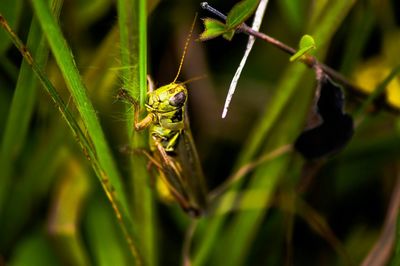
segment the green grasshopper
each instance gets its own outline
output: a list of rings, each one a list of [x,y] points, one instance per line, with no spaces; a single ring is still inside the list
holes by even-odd
[[[140,109],[138,102],[130,96],[126,90],[120,90],[118,97],[124,98],[131,102],[134,107],[134,129],[138,131],[149,128],[149,145],[151,153],[144,151],[144,153],[149,159],[151,164],[157,168],[159,180],[167,187],[168,191],[183,210],[193,217],[198,217],[204,213],[207,203],[206,199],[207,195],[204,177],[197,152],[190,129],[188,118],[186,112],[186,105],[188,93],[184,83],[176,82],[179,76],[194,26],[194,21],[191,30],[187,39],[176,77],[171,83],[155,89],[151,79],[148,79],[148,87],[147,100],[145,106],[147,114],[142,120],[139,119]]]

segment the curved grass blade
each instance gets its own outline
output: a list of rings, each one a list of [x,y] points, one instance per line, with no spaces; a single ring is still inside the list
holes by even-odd
[[[110,174],[110,169],[105,169],[109,164],[103,164],[98,157],[100,151],[93,149],[92,140],[87,137],[79,126],[78,122],[74,117],[50,81],[45,74],[33,59],[31,54],[27,49],[19,38],[15,34],[9,26],[4,17],[0,15],[0,25],[5,29],[9,36],[24,58],[32,68],[38,78],[42,84],[44,88],[50,95],[65,120],[90,161],[94,170],[99,178],[108,198],[110,199],[112,206],[123,230],[133,255],[140,265],[141,260],[136,246],[136,242],[132,230],[130,217],[128,211],[127,213],[126,201],[120,202],[122,196],[113,190],[117,187],[114,179],[119,177],[114,175],[112,180]],[[55,20],[51,16],[50,12],[45,4],[41,3],[39,7],[45,9],[45,15],[50,16],[52,25],[54,28]],[[97,119],[96,122],[90,121],[93,123],[98,123]],[[105,145],[104,139],[102,144]],[[104,153],[102,158],[104,161]],[[60,34],[59,27],[58,30]]]
[[[8,19],[10,26],[14,29],[16,29],[19,23],[21,11],[22,11],[23,4],[23,0],[2,0],[0,3],[0,13]],[[12,43],[10,39],[8,37],[6,33],[2,32],[0,32],[0,55],[2,55]]]
[[[1,144],[0,157],[0,169],[2,169],[0,180],[0,218],[1,216],[2,204],[7,194],[12,173],[13,163],[14,158],[18,156],[20,148],[24,145],[32,112],[36,98],[36,88],[38,84],[35,75],[31,70],[31,68],[27,62],[23,61],[19,74],[4,132]],[[47,60],[48,54],[48,47],[37,20],[33,18],[29,32],[27,44],[28,49],[34,52],[32,54],[40,68],[44,66]],[[58,18],[63,1],[56,1],[51,1],[51,4],[54,16]]]
[[[70,157],[67,158],[63,173],[52,197],[52,202],[50,210],[50,216],[47,223],[47,229],[49,236],[54,244],[54,249],[61,258],[63,258],[63,262],[68,265],[88,265],[90,260],[79,230],[81,208],[86,205],[91,186],[87,169],[85,169],[77,159]]]
[[[118,12],[118,20],[120,35],[121,63],[122,65],[121,77],[123,81],[123,86],[140,104],[143,109],[146,98],[147,90],[147,20],[146,1],[138,0],[118,0],[117,4]],[[130,178],[132,186],[132,199],[131,197],[133,216],[136,222],[134,227],[138,233],[138,238],[143,256],[144,264],[149,265],[157,265],[156,245],[155,240],[154,206],[151,188],[148,185],[149,175],[146,166],[146,159],[142,156],[133,154],[131,160],[131,174]],[[129,145],[134,149],[147,147],[148,140],[146,135],[141,132],[137,133],[133,128],[134,115],[132,111],[128,113],[127,128],[129,139]]]

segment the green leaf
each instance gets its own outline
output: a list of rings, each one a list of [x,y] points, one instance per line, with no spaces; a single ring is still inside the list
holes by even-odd
[[[212,39],[221,35],[223,35],[228,32],[227,31],[226,25],[219,21],[211,18],[204,18],[203,21],[205,29],[200,35],[199,39],[202,41],[206,41],[207,40]]]
[[[231,29],[233,30],[230,30],[226,32],[222,35],[223,37],[224,38],[229,41],[231,41],[235,33],[235,30]]]
[[[0,157],[0,169],[2,169],[2,175],[0,179],[0,214],[3,209],[3,204],[6,196],[9,192],[12,174],[13,162],[18,155],[25,143],[26,137],[29,127],[30,120],[32,115],[36,98],[36,88],[38,83],[35,76],[27,62],[23,60],[18,76],[18,78],[13,97],[7,122],[4,126],[4,133],[1,140]],[[32,50],[32,55],[35,59],[40,67],[44,66],[47,60],[48,52],[48,47],[39,25],[37,19],[33,17],[29,32],[27,44],[28,49]],[[62,5],[62,1],[51,1],[54,16],[58,18]],[[8,42],[12,43],[11,39],[6,35]],[[6,34],[5,31],[0,31],[1,34]]]
[[[312,47],[310,48],[316,48],[315,42],[312,36],[308,35],[305,35],[301,38],[299,46],[300,49],[308,48]]]
[[[230,11],[228,14],[226,22],[226,26],[229,30],[234,29],[250,17],[255,11],[258,5],[260,0],[243,0],[235,5]]]
[[[113,216],[112,210],[107,204],[103,196],[100,201],[98,197],[92,197],[88,205],[88,207],[84,222],[84,227],[87,234],[88,249],[89,249],[93,257],[93,265],[105,266],[106,265],[132,265],[133,263],[125,244],[121,230],[120,231]],[[103,229],[107,227],[107,231]]]
[[[393,256],[391,259],[390,266],[399,265],[400,261],[400,213],[397,218],[396,234],[394,248]]]
[[[61,263],[61,262],[54,253],[52,249],[52,245],[46,234],[43,230],[36,230],[25,237],[25,234],[22,239],[17,244],[14,248],[12,256],[9,260],[7,265],[15,266],[32,265],[39,265],[46,266],[57,265]]]
[[[17,27],[19,21],[22,8],[22,1],[20,0],[14,1],[16,0],[3,0],[1,1],[0,2],[0,12],[8,21],[11,27],[15,30]],[[0,54],[3,54],[6,50],[11,44],[12,43],[5,32],[1,31],[0,32]]]
[[[147,88],[147,18],[146,7],[147,1],[135,0],[117,0],[118,21],[120,36],[121,62],[123,69],[120,74],[123,81],[123,86],[130,92],[132,96],[139,100],[142,109],[146,100]],[[153,194],[148,183],[150,179],[144,156],[132,155],[130,167],[131,169],[130,181],[132,194],[130,200],[132,203],[132,215],[135,222],[134,225],[135,232],[137,232],[140,251],[144,265],[157,265],[156,233],[155,214]],[[136,132],[133,128],[134,115],[132,108],[128,107],[126,128],[128,132],[130,146],[134,149],[147,149],[148,141],[147,135],[143,132]]]
[[[312,50],[316,49],[315,41],[314,40],[312,36],[308,35],[304,35],[301,39],[299,45],[299,49],[294,55],[290,57],[290,63],[299,59],[305,54]]]

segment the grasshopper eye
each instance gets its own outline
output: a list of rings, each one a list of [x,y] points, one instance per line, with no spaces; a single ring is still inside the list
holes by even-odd
[[[169,100],[169,104],[173,106],[178,107],[183,106],[186,100],[186,96],[184,92],[182,91],[172,96]]]

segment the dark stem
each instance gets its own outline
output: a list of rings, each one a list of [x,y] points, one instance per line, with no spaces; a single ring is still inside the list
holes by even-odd
[[[344,76],[335,70],[328,66],[320,62],[313,56],[309,55],[305,55],[301,61],[310,68],[315,69],[321,69],[328,75],[336,82],[342,85],[348,89],[353,94],[357,96],[366,97],[369,95],[366,91],[358,86],[353,84]],[[266,34],[261,32],[256,31],[251,28],[247,24],[243,23],[237,28],[237,32],[246,33],[273,45],[284,52],[290,55],[294,55],[297,51],[293,48]],[[202,9],[206,10],[220,18],[225,21],[227,17],[222,13],[208,4],[207,2],[202,2],[200,5]],[[396,113],[400,113],[399,109],[391,105],[386,102],[383,103],[379,103],[383,105],[381,106],[389,111]]]

